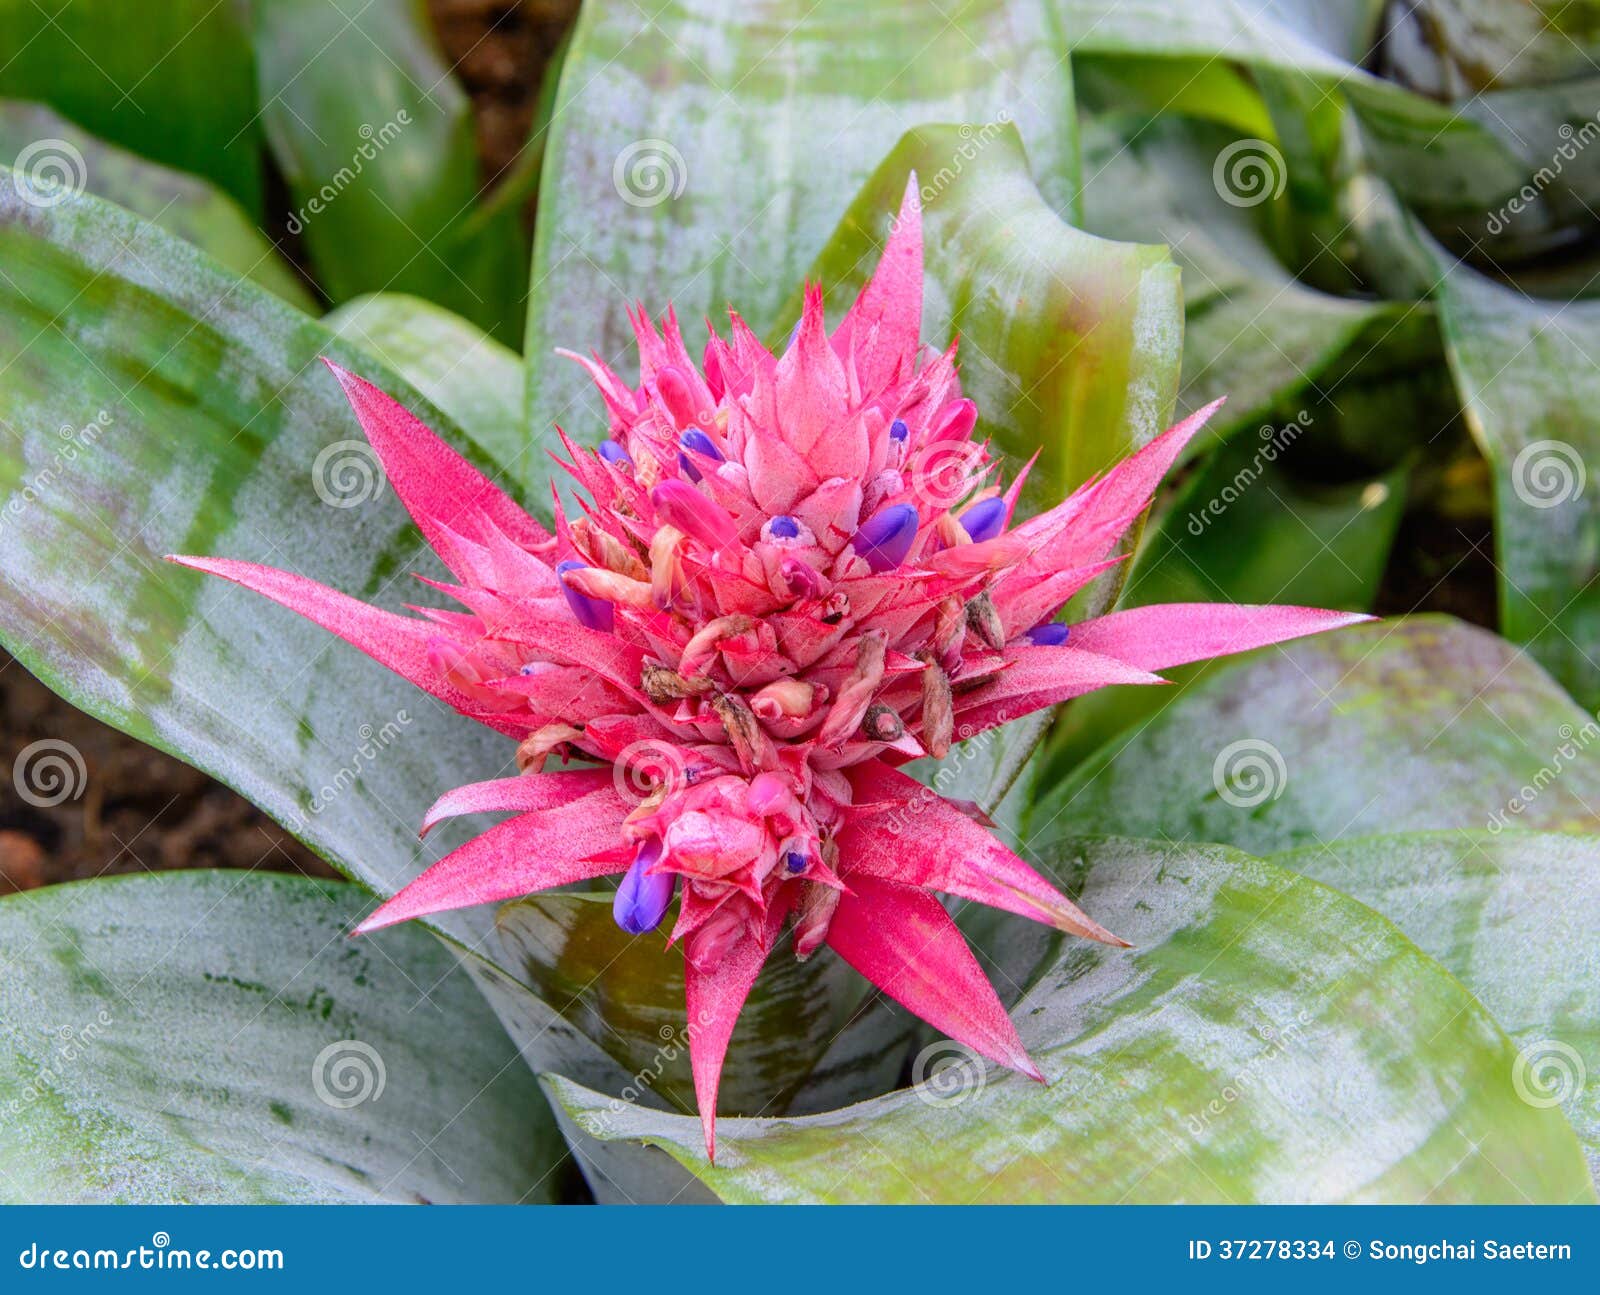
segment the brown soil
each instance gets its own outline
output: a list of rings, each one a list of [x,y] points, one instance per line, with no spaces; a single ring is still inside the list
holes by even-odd
[[[7,654],[0,655],[0,893],[111,873],[184,868],[268,869],[331,877],[332,869],[260,811],[213,779],[90,718],[50,692]],[[527,136],[544,67],[577,10],[577,0],[430,0],[429,8],[441,46],[474,102],[483,175],[490,182],[509,164]],[[38,740],[66,743],[81,756],[86,776],[59,805],[38,804],[22,795],[30,784],[16,776],[20,752]]]

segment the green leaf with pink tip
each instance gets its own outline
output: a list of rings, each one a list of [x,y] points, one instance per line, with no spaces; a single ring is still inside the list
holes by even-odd
[[[1517,1047],[1462,986],[1373,911],[1303,876],[1228,849],[1143,842],[1051,842],[1038,856],[1094,913],[1134,942],[1129,950],[1070,940],[1048,953],[1012,1016],[1048,1087],[933,1046],[912,1069],[919,1086],[816,1117],[721,1122],[717,1165],[707,1166],[697,1120],[619,1105],[557,1076],[544,1081],[565,1120],[616,1146],[641,1143],[664,1150],[725,1201],[922,1202],[1594,1201],[1581,1147],[1560,1111],[1529,1105],[1516,1092]]]

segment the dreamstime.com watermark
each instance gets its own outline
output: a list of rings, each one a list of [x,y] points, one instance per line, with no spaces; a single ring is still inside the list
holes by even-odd
[[[1563,1105],[1583,1092],[1587,1081],[1586,1069],[1582,1055],[1572,1046],[1559,1040],[1544,1039],[1528,1043],[1520,1049],[1513,1064],[1512,1081],[1517,1096],[1526,1104],[1537,1109],[1546,1109]]]
[[[325,1105],[338,1110],[350,1109],[381,1098],[387,1084],[387,1069],[381,1054],[371,1045],[358,1039],[341,1039],[327,1045],[319,1051],[311,1066],[311,1081],[314,1093]]]
[[[1577,731],[1569,724],[1562,724],[1558,731],[1559,742],[1544,765],[1499,809],[1490,814],[1486,822],[1487,831],[1495,835],[1512,825],[1512,821],[1530,807],[1539,797],[1600,735],[1600,723],[1592,719]]]
[[[88,784],[87,766],[81,751],[63,739],[45,738],[34,741],[20,751],[13,762],[12,777],[14,790],[21,800],[36,808],[51,808],[82,796]]]
[[[70,141],[57,138],[48,138],[31,142],[20,150],[12,162],[16,191],[25,204],[42,209],[52,208],[84,191],[87,183],[87,166],[81,151]]]
[[[967,124],[961,125],[958,132],[963,142],[951,154],[948,162],[931,175],[922,179],[919,189],[920,202],[925,205],[935,199],[960,177],[966,164],[976,159],[983,150],[1000,135],[1011,120],[1009,112],[1002,108],[995,120],[977,127]]]
[[[81,454],[92,448],[113,424],[112,415],[102,408],[90,421],[79,427],[64,423],[57,430],[58,442],[45,464],[27,476],[19,489],[15,490],[0,511],[0,532],[4,531],[7,524],[45,497],[69,465],[75,462]]]
[[[1274,463],[1311,425],[1313,420],[1309,411],[1301,410],[1293,420],[1280,427],[1264,423],[1257,432],[1263,443],[1250,462],[1239,469],[1231,480],[1199,509],[1190,512],[1186,526],[1192,536],[1199,538],[1212,521],[1218,518],[1250,488],[1268,466]]]
[[[984,1059],[963,1045],[950,1040],[941,1040],[923,1048],[914,1059],[911,1072],[912,1090],[920,1101],[935,1107],[949,1107],[962,1104],[971,1097],[982,1093],[987,1084],[988,1068]]]
[[[1242,208],[1253,207],[1280,197],[1285,190],[1288,178],[1286,162],[1280,150],[1268,141],[1253,137],[1234,141],[1219,151],[1213,166],[1213,184],[1218,195],[1230,205]]]
[[[1215,1096],[1199,1111],[1185,1117],[1186,1128],[1194,1136],[1201,1136],[1215,1119],[1222,1117],[1259,1083],[1265,1070],[1269,1070],[1300,1042],[1301,1033],[1311,1021],[1309,1010],[1302,1009],[1294,1019],[1283,1025],[1266,1024],[1258,1027],[1256,1033],[1266,1046],[1224,1083]]]
[[[63,1025],[56,1031],[54,1046],[49,1057],[31,1074],[19,1089],[14,1089],[0,1106],[0,1127],[10,1124],[46,1096],[56,1092],[60,1081],[93,1046],[104,1031],[113,1024],[113,1018],[106,1009],[102,1009],[88,1023],[81,1025]]]
[[[660,1043],[651,1056],[618,1093],[611,1097],[603,1110],[586,1114],[581,1124],[593,1136],[603,1138],[612,1132],[616,1120],[625,1115],[644,1093],[652,1091],[670,1066],[684,1054],[696,1029],[710,1023],[712,1013],[703,1009],[694,1020],[681,1028],[663,1023],[658,1032]]]
[[[400,708],[394,718],[375,730],[370,724],[362,724],[358,730],[358,744],[330,780],[321,785],[314,793],[309,804],[309,811],[313,816],[322,813],[360,778],[363,772],[374,765],[385,751],[394,745],[413,721],[407,709]]]
[[[369,123],[362,123],[357,132],[362,141],[346,164],[337,171],[295,212],[289,217],[286,226],[291,234],[300,235],[310,218],[320,214],[348,188],[364,170],[365,164],[372,161],[413,122],[408,110],[401,108],[392,119],[375,128]]]
[[[284,1251],[277,1248],[225,1248],[218,1251],[173,1247],[168,1232],[155,1231],[148,1244],[128,1249],[41,1246],[36,1240],[18,1254],[18,1267],[25,1271],[176,1271],[205,1270],[282,1271],[285,1266]]]
[[[1513,219],[1531,206],[1563,174],[1566,163],[1573,161],[1591,144],[1600,138],[1600,111],[1577,128],[1570,123],[1562,123],[1557,132],[1561,139],[1549,162],[1533,174],[1520,190],[1487,219],[1486,228],[1489,235],[1496,236],[1505,231]]]
[[[681,197],[687,186],[689,177],[687,163],[681,152],[668,140],[653,137],[634,141],[621,149],[613,161],[612,174],[613,186],[619,197],[630,206],[647,209]]]
[[[1215,757],[1212,770],[1213,787],[1223,801],[1236,808],[1249,809],[1282,797],[1288,781],[1287,765],[1280,750],[1264,739],[1246,738],[1227,744]]]

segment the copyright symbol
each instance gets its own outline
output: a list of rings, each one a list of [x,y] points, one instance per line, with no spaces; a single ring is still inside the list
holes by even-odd
[[[1354,1240],[1349,1240],[1344,1245],[1344,1252],[1347,1258],[1352,1259],[1360,1258],[1362,1251],[1360,1243]]]

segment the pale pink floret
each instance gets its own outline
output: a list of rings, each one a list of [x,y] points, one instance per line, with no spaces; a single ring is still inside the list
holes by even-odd
[[[294,575],[224,558],[174,558],[256,590],[324,626],[458,710],[517,740],[522,776],[458,787],[429,810],[423,830],[452,815],[501,810],[516,815],[447,856],[372,913],[360,930],[626,871],[629,930],[655,925],[674,892],[680,904],[670,938],[684,947],[693,1072],[710,1155],[718,1081],[732,1028],[759,970],[787,924],[801,958],[826,944],[894,999],[986,1057],[1038,1078],[1009,1018],[935,892],[988,904],[1087,938],[1120,944],[960,806],[924,788],[896,767],[1022,715],[1108,685],[1161,683],[1154,670],[1338,627],[1363,617],[1303,608],[1194,605],[1136,608],[1074,625],[1065,644],[1029,638],[1115,558],[1114,548],[1215,405],[1198,412],[1050,511],[1011,528],[1020,475],[1002,493],[987,446],[972,439],[978,410],[961,393],[953,354],[921,347],[922,237],[914,180],[872,281],[830,336],[819,289],[808,289],[794,338],[776,357],[737,318],[695,364],[669,311],[659,331],[642,309],[633,312],[642,381],[632,388],[599,359],[583,360],[604,399],[610,430],[599,454],[563,439],[585,504],[551,534],[386,394],[330,363],[400,498],[454,579],[430,583],[465,609],[406,617],[378,610]],[[991,525],[970,536],[961,515],[998,493],[982,511]],[[545,772],[547,764],[574,760],[607,766]]]

